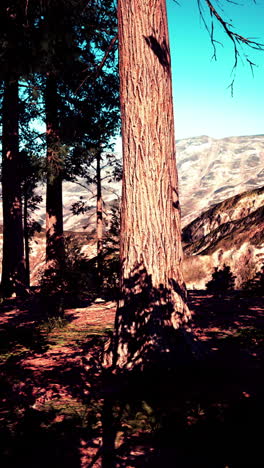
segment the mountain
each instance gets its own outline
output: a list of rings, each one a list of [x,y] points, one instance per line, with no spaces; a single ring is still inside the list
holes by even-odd
[[[189,287],[204,287],[209,279],[214,267],[221,267],[226,263],[236,275],[236,287],[241,287],[243,282],[251,278],[264,262],[264,186],[229,198],[219,203],[203,213],[189,224],[183,228],[182,236],[185,256],[185,279]]]
[[[188,224],[211,206],[239,193],[259,187],[264,186],[264,135],[256,135],[214,139],[207,136],[203,136],[177,140],[177,164],[179,176],[179,191],[183,226]],[[91,232],[95,225],[95,186],[85,187],[82,180],[78,180],[78,183],[64,182],[63,187],[64,225],[65,231],[86,232]],[[121,195],[121,182],[104,183],[103,192],[106,213],[112,204]],[[88,202],[90,208],[89,212],[78,216],[73,215],[71,209],[72,204],[78,201],[80,197]],[[36,218],[44,228],[45,220],[45,199],[36,213]],[[40,186],[39,191],[45,197],[45,188]],[[0,219],[2,216],[0,205]]]
[[[255,188],[264,186],[264,135],[232,137],[220,139],[215,139],[205,136],[180,140],[177,143],[177,163],[179,175],[180,201],[182,209],[182,222],[184,226],[189,223],[210,207],[226,199],[235,195]]]
[[[206,281],[210,276],[213,267],[224,261],[233,266],[237,271],[245,262],[242,258],[249,258],[249,263],[258,262],[262,254],[260,227],[263,227],[263,193],[264,179],[264,135],[252,135],[219,139],[203,136],[177,140],[177,164],[179,176],[179,191],[182,214],[183,238],[185,245],[185,258],[186,281],[190,287],[204,287]],[[95,227],[95,202],[96,186],[85,187],[84,181],[80,179],[76,183],[64,182],[63,187],[64,227],[65,231],[78,233],[83,245],[82,250],[91,256],[95,250],[93,234]],[[103,192],[104,210],[108,219],[111,207],[117,203],[121,193],[121,182],[104,183]],[[31,258],[34,277],[40,263],[44,264],[45,239],[43,231],[32,242],[32,251]],[[35,213],[35,218],[45,229],[45,189],[42,185],[38,191],[44,197],[39,209]],[[80,197],[88,203],[89,211],[82,215],[73,215],[71,205],[79,201]],[[2,215],[0,205],[0,220]]]
[[[246,227],[248,225],[264,221],[261,217],[261,214],[263,218],[264,194],[264,186],[229,198],[215,205],[207,211],[203,213],[189,224],[183,228],[183,232],[182,239],[184,243],[192,245],[190,252],[196,253],[200,253],[208,247],[209,239],[215,243],[221,237],[237,230],[240,225]],[[204,239],[208,239],[207,245]],[[200,250],[198,246],[201,242]]]

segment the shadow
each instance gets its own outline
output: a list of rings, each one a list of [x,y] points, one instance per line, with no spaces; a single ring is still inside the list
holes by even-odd
[[[208,368],[201,366],[200,371],[190,375],[182,373],[167,375],[138,376],[127,382],[127,386],[120,393],[118,384],[116,393],[108,397],[105,404],[113,414],[101,422],[108,425],[103,432],[109,433],[105,450],[112,458],[107,458],[104,467],[110,468],[115,467],[209,467],[260,467],[262,462],[261,447],[261,435],[257,425],[262,422],[264,408],[262,396],[263,384],[253,391],[241,392],[248,382],[242,381],[236,383],[229,373],[225,376],[223,372],[211,374]],[[115,385],[112,380],[112,390]]]
[[[101,417],[101,406],[99,390],[101,366],[99,356],[102,341],[92,336],[85,335],[81,347],[78,342],[72,343],[70,339],[68,346],[52,349],[49,342],[45,348],[11,354],[0,366],[0,453],[1,467],[9,468],[13,466],[28,467],[55,467],[59,466],[77,468],[83,466],[83,459],[89,460],[100,447],[98,439],[101,435],[101,430],[99,424]]]
[[[152,285],[152,277],[148,274],[143,264],[137,264],[134,269],[130,278],[124,281],[123,291],[120,295],[119,305],[117,309],[115,324],[115,331],[106,354],[106,362],[112,362],[113,368],[117,367],[120,371],[143,370],[153,367],[163,369],[178,366],[184,366],[193,361],[197,346],[187,324],[190,313],[186,305],[186,292],[184,284],[180,285],[175,279],[168,279],[167,287],[161,284],[157,288]]]
[[[54,468],[60,466],[81,468],[78,447],[78,440],[80,436],[80,432],[79,428],[74,426],[73,420],[67,420],[57,423],[54,411],[37,411],[29,407],[23,412],[23,418],[17,424],[10,435],[10,430],[1,428],[1,443],[4,448],[1,454],[1,467],[8,468],[15,466],[35,468],[37,466],[42,468],[49,466]]]
[[[75,327],[52,331],[48,336],[44,335],[42,345],[38,348],[32,346],[19,348],[24,337],[12,341],[12,334],[6,339],[5,350],[1,347],[1,355],[10,348],[10,355],[0,363],[0,450],[1,466],[7,468],[18,466],[22,468],[51,466],[75,468],[180,467],[223,468],[262,467],[262,434],[260,429],[263,418],[263,328],[264,312],[262,298],[252,298],[233,292],[221,297],[202,291],[189,291],[189,305],[193,315],[193,332],[204,343],[205,351],[200,359],[179,366],[179,356],[174,367],[153,350],[147,356],[157,358],[159,365],[154,368],[150,366],[142,371],[115,374],[102,368],[102,356],[104,341],[102,322],[99,328],[98,317],[107,314],[106,304],[93,306],[90,312],[84,308],[82,312],[73,309],[68,312],[69,324],[73,325],[77,315],[81,313],[87,319],[86,327],[80,334],[78,322]],[[8,326],[15,330],[36,321],[40,306],[11,300],[4,303],[1,318],[6,316]],[[143,333],[148,333],[154,325],[164,325],[155,306],[157,298],[165,299],[165,288],[161,288],[152,295],[155,321],[148,325],[142,316]],[[139,304],[144,307],[149,298],[138,293]],[[161,308],[167,320],[172,312]],[[151,286],[151,278],[145,276],[146,285]],[[171,346],[175,344],[175,336],[171,336]],[[131,312],[135,304],[131,296]],[[181,343],[176,350],[183,350]],[[97,324],[96,334],[92,329]],[[141,274],[135,278],[140,281]],[[125,323],[130,326],[129,318]],[[167,341],[167,329],[164,336]]]
[[[258,467],[262,464],[261,437],[258,427],[264,416],[263,392],[264,388],[263,373],[263,352],[264,336],[263,332],[264,308],[261,298],[251,298],[232,291],[214,295],[207,292],[189,292],[189,303],[193,317],[193,333],[203,345],[203,353],[194,359],[192,346],[195,341],[186,340],[187,334],[172,329],[171,316],[175,310],[175,305],[168,290],[161,285],[157,290],[153,288],[151,278],[140,265],[130,280],[124,286],[126,298],[117,314],[116,328],[118,337],[116,347],[124,345],[126,365],[117,372],[105,371],[103,384],[105,416],[102,420],[103,432],[106,436],[102,451],[105,468],[122,467],[225,467]],[[184,290],[181,295],[171,280],[172,288],[182,300],[185,296]],[[144,367],[139,363],[144,361]]]
[[[96,464],[101,456],[101,440],[102,434],[101,423],[103,408],[103,401],[101,395],[101,375],[102,327],[98,321],[98,317],[93,315],[99,306],[95,305],[89,313],[92,322],[80,331],[77,326],[70,327],[73,322],[79,319],[80,309],[66,311],[63,326],[59,326],[55,320],[50,330],[43,320],[43,304],[41,304],[41,296],[36,296],[25,302],[19,299],[10,300],[2,304],[1,324],[0,334],[1,338],[0,347],[0,453],[1,467],[19,466],[23,468],[29,467],[60,466],[75,468]],[[82,301],[82,314],[86,314],[90,304],[89,299]],[[99,327],[100,336],[95,326]],[[45,319],[50,315],[46,313]]]
[[[144,38],[147,44],[156,56],[158,59],[163,68],[169,73],[171,69],[170,60],[170,55],[168,45],[164,38],[163,43],[159,43],[156,38],[152,35],[148,36],[144,36]]]
[[[21,346],[33,351],[40,351],[44,352],[46,348],[46,343],[38,327],[43,318],[37,305],[38,304],[35,296],[31,296],[27,299],[18,298],[5,300],[0,306],[0,353],[5,352],[17,346]]]

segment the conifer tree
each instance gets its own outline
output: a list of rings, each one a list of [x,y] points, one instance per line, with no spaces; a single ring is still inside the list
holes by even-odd
[[[186,291],[181,269],[182,257],[180,215],[176,164],[170,57],[166,8],[165,0],[147,3],[142,0],[119,0],[118,7],[120,90],[123,145],[123,185],[121,215],[121,296],[118,306],[113,354],[114,363],[121,368],[144,367],[159,356],[168,356],[167,351],[172,351],[170,343],[175,329],[175,336],[186,336],[185,328],[190,316],[186,301]]]
[[[110,0],[102,4],[99,0],[92,3],[98,8],[84,9],[78,3],[78,9],[72,11],[72,0],[66,2],[59,1],[47,5],[43,11],[43,22],[40,26],[41,38],[40,43],[44,44],[44,56],[42,70],[46,69],[45,92],[47,135],[47,216],[46,230],[47,244],[46,252],[47,266],[52,262],[60,268],[63,263],[64,252],[63,247],[62,178],[71,180],[81,172],[81,159],[74,160],[79,148],[79,155],[84,154],[92,144],[100,145],[102,140],[98,141],[99,128],[104,124],[109,130],[103,129],[104,139],[117,124],[116,113],[117,104],[112,97],[117,95],[115,89],[110,87],[116,82],[112,78],[115,74],[114,70],[103,71],[100,67],[101,58],[108,46],[115,22],[115,15],[112,19],[113,4]],[[86,75],[83,80],[84,70]]]
[[[3,210],[3,250],[2,273],[2,280],[1,284],[4,296],[9,296],[13,293],[20,294],[24,292],[25,288],[25,265],[23,241],[22,214],[20,167],[18,124],[19,114],[18,107],[19,103],[18,92],[18,78],[14,75],[12,76],[7,76],[5,80],[5,87],[3,103],[3,125],[2,148],[2,188]]]
[[[1,287],[4,296],[10,296],[14,293],[19,294],[25,292],[25,264],[23,242],[21,191],[19,141],[19,77],[28,70],[28,34],[23,26],[21,21],[22,13],[17,1],[8,2],[4,0],[0,7],[0,34],[1,66],[0,77],[4,87],[4,94],[2,106],[2,188],[3,210],[3,250]]]

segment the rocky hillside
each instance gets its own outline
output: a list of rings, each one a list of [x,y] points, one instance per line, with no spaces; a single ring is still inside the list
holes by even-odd
[[[242,255],[258,261],[262,254],[263,207],[264,165],[264,135],[255,135],[215,139],[205,136],[185,139],[177,141],[177,163],[179,175],[179,186],[186,259],[185,264],[188,275],[199,267],[194,282],[194,274],[187,282],[190,286],[203,287],[213,267],[219,264],[219,258],[229,264],[238,264]],[[65,182],[63,186],[64,228],[66,232],[77,232],[82,238],[83,250],[90,255],[94,252],[93,234],[95,226],[95,186],[85,187],[84,182],[80,179],[77,183]],[[105,183],[103,188],[104,210],[109,219],[110,207],[116,204],[121,192],[121,182]],[[36,275],[40,265],[44,262],[45,240],[43,232],[33,240],[31,257],[33,274]],[[43,201],[35,214],[35,219],[45,228],[45,188],[40,186],[39,191],[43,197]],[[88,202],[89,210],[84,215],[74,216],[71,210],[72,204],[78,202],[80,198]],[[0,231],[1,233],[1,209],[0,205]],[[0,247],[2,242],[2,235],[0,234]]]
[[[183,225],[187,224],[194,219],[211,206],[242,192],[264,186],[264,135],[233,137],[221,139],[213,139],[207,136],[181,140],[177,142],[177,164],[179,173],[180,197],[182,209]]]
[[[203,242],[207,238],[211,238],[214,242],[222,236],[234,231],[241,225],[246,227],[254,222],[261,222],[261,212],[263,217],[264,195],[264,187],[262,187],[257,189],[241,193],[241,194],[229,198],[215,205],[211,208],[203,213],[189,224],[183,228],[183,242],[187,244],[198,245],[199,241]],[[201,253],[196,250],[196,253]]]
[[[233,272],[237,275],[236,284],[238,288],[261,267],[264,261],[264,187],[240,194],[223,201],[206,211],[183,229],[183,238],[185,257],[185,277],[187,282],[195,287],[203,287],[208,280],[215,266],[223,266],[224,263],[230,266]]]
[[[232,196],[264,185],[264,135],[257,135],[253,136],[246,136],[215,139],[206,136],[177,140],[177,163],[179,175],[179,182],[180,200],[182,212],[183,227],[193,220],[210,207]],[[90,232],[94,229],[95,215],[95,186],[85,187],[81,179],[78,184],[67,182],[63,183],[64,227],[66,231],[85,232]],[[106,211],[121,194],[121,182],[104,183],[103,193]],[[72,204],[77,202],[80,197],[88,202],[90,209],[85,215],[73,216],[71,209]],[[41,186],[39,190],[43,197],[43,201],[36,213],[36,218],[44,227],[45,219],[45,189]],[[0,220],[2,215],[0,205]]]

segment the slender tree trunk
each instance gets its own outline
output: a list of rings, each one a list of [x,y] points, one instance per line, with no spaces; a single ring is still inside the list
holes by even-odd
[[[27,287],[30,287],[30,250],[29,243],[28,222],[28,199],[27,192],[25,189],[24,196],[24,233],[25,253],[25,270],[26,283]]]
[[[60,141],[58,127],[58,106],[57,85],[55,76],[48,74],[46,84],[46,93],[45,97],[46,111],[47,141],[47,177],[46,200],[46,264],[48,268],[54,268],[58,269],[62,268],[64,261],[63,218],[62,187],[62,165],[60,153]]]
[[[101,152],[102,151],[98,150],[96,160],[97,165],[96,166],[96,172],[97,194],[97,210],[96,223],[97,245],[97,260],[98,282],[98,287],[102,286],[101,285],[102,277],[102,264],[103,242],[103,202],[102,198],[101,175]]]
[[[185,341],[185,326],[191,316],[186,303],[186,291],[182,273],[182,254],[180,216],[175,144],[170,57],[166,8],[166,0],[155,0],[147,2],[143,0],[119,0],[118,4],[120,87],[123,147],[123,183],[121,219],[121,294],[116,319],[116,336],[114,348],[114,363],[121,368],[143,367],[149,362],[160,360],[170,351],[175,349],[175,338],[180,336],[180,342]]]
[[[20,172],[19,144],[18,125],[19,114],[18,105],[18,82],[17,78],[8,77],[5,83],[3,106],[2,168],[2,187],[3,209],[3,249],[2,272],[2,288],[5,296],[9,296],[13,293],[20,294],[25,291],[25,263],[23,245],[23,237],[22,214]]]

